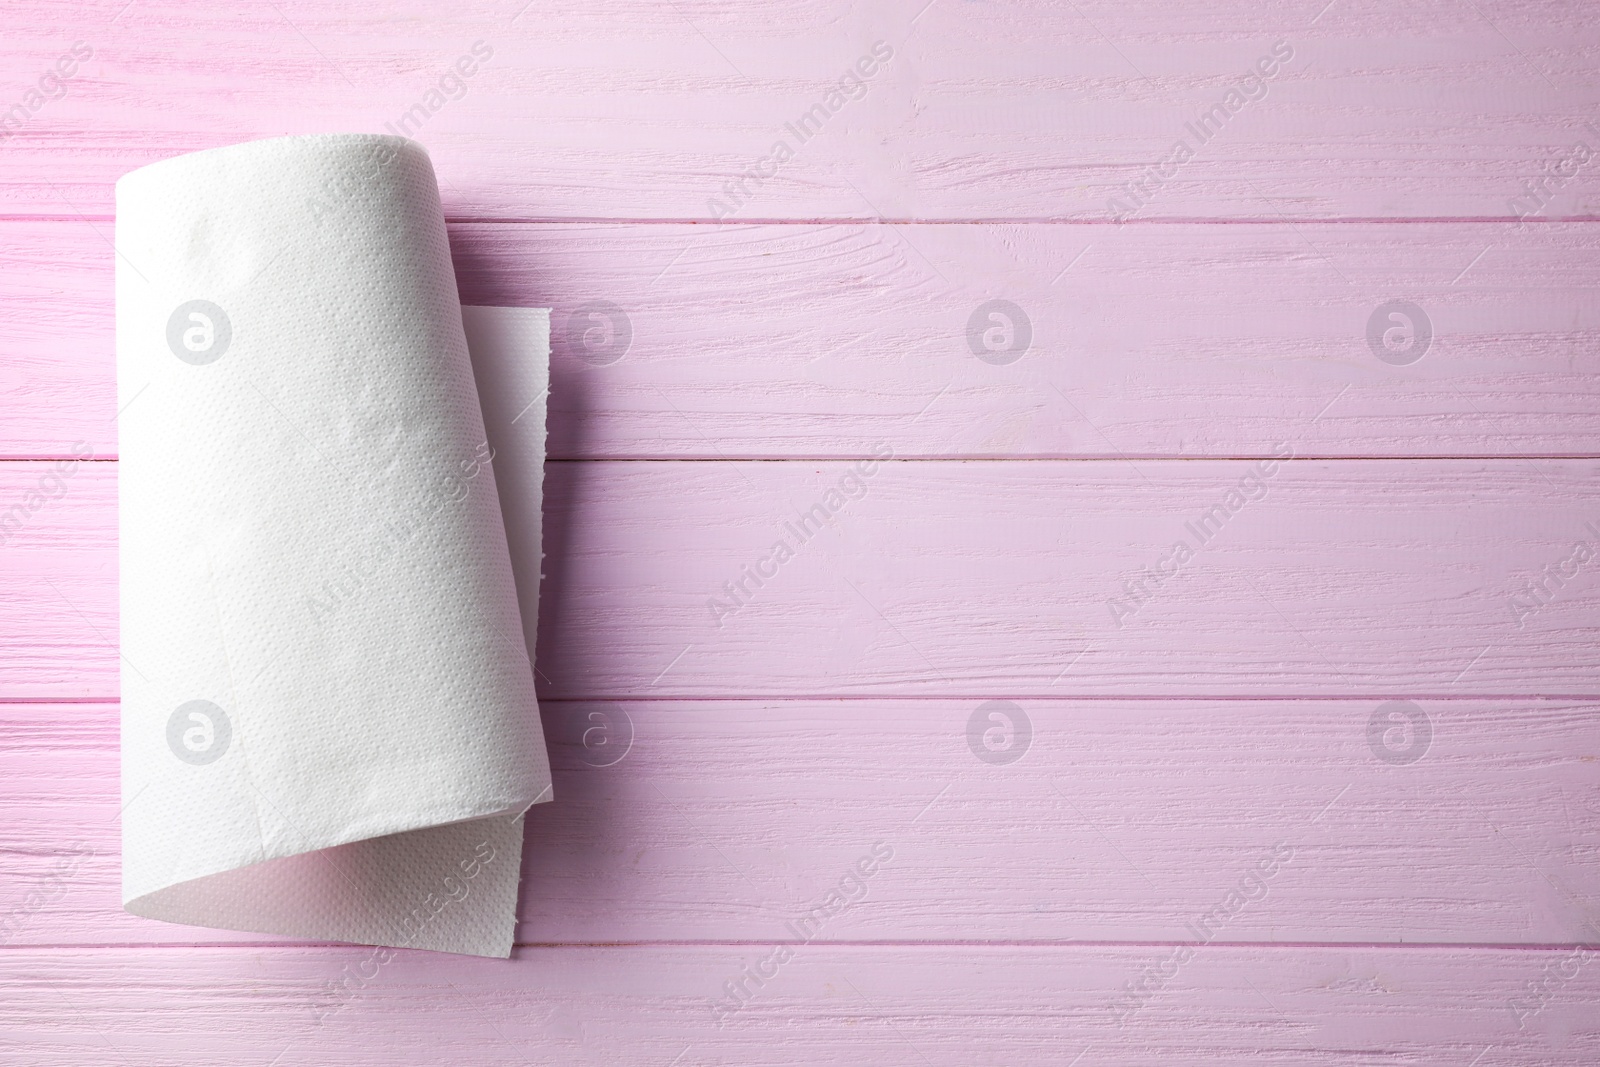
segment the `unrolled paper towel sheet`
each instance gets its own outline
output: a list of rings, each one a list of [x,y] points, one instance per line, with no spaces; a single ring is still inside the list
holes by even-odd
[[[552,795],[530,664],[540,566],[539,524],[548,364],[548,312],[534,309],[460,308],[434,173],[422,147],[395,136],[330,135],[262,141],[171,159],[124,176],[117,185],[116,337],[119,403],[124,907],[138,915],[199,926],[506,957],[515,926],[524,811]],[[473,362],[486,391],[481,409]]]

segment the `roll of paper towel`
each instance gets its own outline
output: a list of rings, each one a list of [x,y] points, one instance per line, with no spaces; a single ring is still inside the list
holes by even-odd
[[[326,134],[257,142],[170,159],[124,176],[117,185],[116,341],[119,403],[124,907],[137,915],[200,926],[495,956],[509,955],[514,930],[524,811],[552,795],[530,664],[539,572],[539,522],[548,362],[548,312],[531,309],[464,309],[459,303],[435,178],[425,151],[401,137]],[[473,363],[495,397],[480,408]]]

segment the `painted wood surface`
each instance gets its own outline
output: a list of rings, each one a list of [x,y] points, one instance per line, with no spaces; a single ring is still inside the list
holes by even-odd
[[[1111,219],[1110,200],[1136,201],[1130,182],[1148,194],[1134,218],[1515,217],[1509,204],[1554,166],[1570,174],[1546,190],[1547,217],[1591,217],[1600,213],[1594,163],[1564,164],[1579,140],[1600,151],[1593,72],[1600,34],[1583,3],[1424,0],[1397,8],[1380,0],[1214,0],[1196,5],[1020,3],[806,0],[777,10],[760,0],[655,5],[619,0],[555,3],[370,3],[188,4],[173,0],[95,0],[64,11],[49,0],[12,4],[1,59],[19,96],[77,43],[93,54],[11,138],[0,211],[37,217],[109,216],[115,178],[136,166],[185,151],[293,132],[394,129],[419,137],[437,157],[449,211],[456,217],[713,219],[728,205],[740,219]]]
[[[519,942],[540,944],[752,941],[778,937],[840,889],[851,907],[807,930],[817,942],[1164,942],[1196,937],[1203,926],[1224,942],[1572,943],[1600,938],[1587,904],[1600,886],[1600,724],[1595,705],[1553,701],[1418,701],[1412,722],[1377,701],[1079,701],[1047,699],[998,706],[953,700],[545,702],[558,801],[530,814]],[[115,704],[0,704],[0,818],[8,830],[8,861],[0,876],[0,901],[44,896],[13,932],[27,943],[111,945],[262,941],[261,935],[198,930],[128,916],[119,908],[118,779]],[[863,878],[855,863],[878,846],[893,854]]]
[[[1245,1058],[1297,1067],[1390,1063],[1582,1067],[1600,1057],[1600,1018],[1592,1011],[1600,967],[1567,949],[1538,951],[1307,947],[1288,952],[1255,947],[1203,946],[1173,972],[1171,946],[798,946],[789,961],[719,1028],[715,1007],[729,999],[723,988],[773,951],[762,945],[520,949],[509,962],[428,957],[402,950],[388,963],[359,948],[124,950],[128,977],[106,969],[103,949],[36,948],[6,953],[12,988],[0,1004],[0,1050],[11,1062],[164,1064],[184,1062],[411,1064],[636,1063],[704,1067],[721,1064],[805,1065],[846,1061],[918,1066],[945,1064],[1143,1065],[1162,1062],[1235,1066]],[[147,1011],[152,999],[181,1000],[181,1009],[158,1016]],[[1129,984],[1140,984],[1149,994],[1132,1001]]]
[[[7,8],[0,68],[0,1061],[22,1063],[883,1063],[1588,1065],[1600,1060],[1596,596],[1580,540],[1599,539],[1596,354],[1600,32],[1587,5],[1559,0],[1155,4],[724,2],[222,3],[27,0]],[[288,942],[135,920],[117,907],[116,642],[115,406],[111,367],[112,183],[125,170],[181,152],[283,133],[381,128],[403,123],[435,156],[464,300],[556,309],[540,680],[558,794],[530,822],[517,955],[505,962]],[[773,543],[861,460],[888,452],[828,523],[757,585],[744,568],[773,567]],[[1257,88],[1243,76],[1279,42],[1292,51]],[[1228,517],[1203,543],[1186,526],[1221,504]],[[1297,457],[1251,486],[1251,464],[1286,449]],[[598,722],[615,749],[582,744]]]
[[[547,698],[923,695],[979,699],[1057,696],[1308,696],[1331,697],[1600,696],[1600,586],[1592,578],[1600,525],[1600,461],[1592,460],[1387,460],[640,462],[549,463],[545,482],[546,536],[539,641],[540,688]],[[60,461],[5,464],[0,479],[6,498],[40,502],[0,552],[1,697],[112,699],[120,668],[149,672],[117,654],[114,463]],[[307,449],[308,477],[326,461]]]
[[[1567,455],[1600,451],[1600,265],[1593,225],[1423,224],[1081,227],[1006,225],[455,225],[451,233],[466,302],[555,308],[550,455],[565,458],[860,457],[887,440],[899,456],[1259,456],[1290,440],[1300,455]],[[110,223],[0,223],[1,391],[8,399],[0,457],[67,456],[79,440],[114,456]],[[1377,358],[1367,335],[1377,309],[1399,298],[1418,306],[1433,337],[1417,361],[1399,366]],[[992,320],[979,309],[995,298],[1012,301],[1023,318]],[[584,346],[596,321],[612,329],[609,345]],[[597,321],[590,312],[600,300],[615,306]]]

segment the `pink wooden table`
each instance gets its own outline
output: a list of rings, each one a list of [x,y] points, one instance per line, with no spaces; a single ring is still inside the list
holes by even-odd
[[[1297,0],[640,2],[22,0],[8,4],[0,37],[0,790],[0,1062],[8,1064],[993,1064],[1594,1065],[1599,1055],[1600,927],[1600,95],[1600,23],[1582,0]],[[377,967],[368,950],[169,926],[124,915],[119,902],[112,184],[125,170],[181,152],[285,133],[389,128],[425,142],[440,173],[465,300],[556,309],[540,678],[558,799],[531,814],[517,952],[506,962],[406,952]],[[624,759],[598,767],[578,741],[596,711],[633,742]],[[615,345],[584,349],[582,308],[604,301]]]

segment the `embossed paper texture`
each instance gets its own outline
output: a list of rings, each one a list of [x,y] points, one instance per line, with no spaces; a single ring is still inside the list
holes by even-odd
[[[524,811],[552,795],[529,658],[536,619],[548,345],[548,313],[537,309],[467,309],[475,348],[470,355],[432,166],[421,147],[398,137],[322,135],[257,142],[167,160],[127,175],[117,185],[116,341],[119,398],[124,906],[135,914],[191,925],[495,956],[508,955],[514,933]],[[499,390],[487,431],[472,364]],[[520,551],[514,574],[507,535]]]

